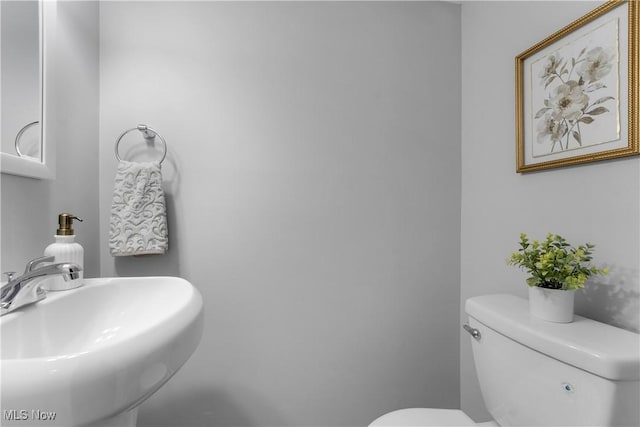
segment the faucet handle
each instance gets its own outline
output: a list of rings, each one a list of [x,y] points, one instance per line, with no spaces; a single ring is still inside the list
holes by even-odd
[[[52,262],[56,259],[55,258],[54,256],[45,256],[37,258],[36,258],[28,262],[25,269],[25,273],[31,272],[32,271],[40,264],[47,262]]]
[[[13,278],[16,274],[16,272],[11,271],[9,272],[3,272],[2,275],[5,276],[7,283],[14,279]]]

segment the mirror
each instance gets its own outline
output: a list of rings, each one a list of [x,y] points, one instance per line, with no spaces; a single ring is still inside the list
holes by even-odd
[[[53,36],[55,24],[55,2],[32,0],[1,0],[0,5],[0,143],[0,168],[3,173],[39,178],[51,179],[55,177],[55,165],[53,141],[50,137],[51,127],[47,117],[47,104],[51,101],[47,95],[51,88],[47,82],[51,80],[50,74]]]

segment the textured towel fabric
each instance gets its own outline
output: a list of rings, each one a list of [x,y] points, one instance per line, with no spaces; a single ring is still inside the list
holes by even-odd
[[[157,254],[164,254],[168,248],[168,239],[165,200],[162,188],[162,176],[159,162],[132,162],[121,160],[118,165],[115,181],[110,221],[110,236],[109,243],[111,256],[123,256]]]

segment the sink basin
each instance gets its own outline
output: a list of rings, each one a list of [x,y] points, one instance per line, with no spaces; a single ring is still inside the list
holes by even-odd
[[[47,293],[47,298],[35,304],[23,307],[0,318],[1,356],[1,401],[3,426],[18,425],[74,426],[81,425],[135,425],[136,407],[157,390],[183,365],[195,350],[201,338],[203,323],[203,307],[201,295],[187,280],[172,277],[86,278],[84,286],[73,290]]]

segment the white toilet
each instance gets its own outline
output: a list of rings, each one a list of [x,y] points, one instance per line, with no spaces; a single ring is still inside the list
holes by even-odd
[[[514,296],[502,294],[474,297],[466,301],[465,310],[468,316],[468,324],[464,327],[471,335],[474,360],[485,405],[495,421],[477,424],[460,410],[415,408],[394,411],[377,418],[369,427],[390,426],[397,427],[410,426],[640,426],[640,335],[576,315],[573,323],[552,323],[531,317],[528,310],[528,300]]]

